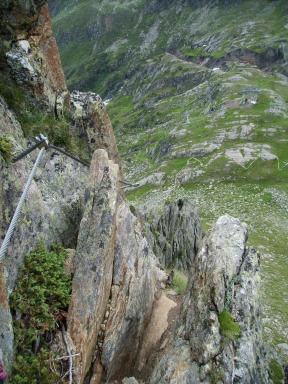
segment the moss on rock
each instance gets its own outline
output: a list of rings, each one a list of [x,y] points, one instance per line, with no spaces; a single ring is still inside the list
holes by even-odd
[[[219,314],[218,318],[220,325],[220,331],[221,335],[228,339],[228,340],[233,341],[240,337],[240,327],[233,319],[230,313],[225,309]]]

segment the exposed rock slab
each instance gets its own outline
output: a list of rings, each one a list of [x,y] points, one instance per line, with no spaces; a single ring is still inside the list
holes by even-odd
[[[101,323],[104,316],[110,293],[112,280],[116,225],[117,199],[118,198],[120,174],[118,165],[109,160],[107,152],[103,149],[95,151],[92,159],[90,176],[91,184],[90,197],[81,223],[75,258],[75,273],[72,286],[72,297],[68,317],[68,331],[73,342],[75,349],[80,355],[77,359],[75,376],[77,382],[82,383],[90,367]]]
[[[258,144],[248,143],[244,145],[238,145],[237,147],[228,149],[225,152],[225,157],[234,162],[242,166],[244,166],[247,162],[252,161],[258,159],[265,161],[269,161],[276,160],[277,156],[272,153],[271,148],[268,144]]]
[[[104,377],[107,382],[117,379],[119,380],[134,371],[138,353],[143,339],[145,329],[150,320],[154,301],[154,297],[157,290],[157,282],[160,277],[160,272],[157,266],[157,262],[143,234],[142,228],[138,220],[130,211],[126,203],[122,202],[119,208],[116,219],[117,227],[115,250],[112,293],[111,300],[111,311],[108,319],[103,346],[102,358],[101,359],[105,373]]]
[[[167,330],[169,326],[169,319],[168,319],[170,311],[177,306],[177,303],[169,298],[165,293],[162,293],[159,299],[155,301],[152,314],[151,319],[145,333],[141,350],[139,356],[139,364],[138,368],[140,372],[145,366],[149,357],[150,357],[157,345],[160,341],[163,335]]]

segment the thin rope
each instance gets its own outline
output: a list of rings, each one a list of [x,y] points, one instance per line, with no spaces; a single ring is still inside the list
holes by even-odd
[[[2,243],[0,250],[0,263],[6,254],[8,247],[10,241],[17,223],[23,205],[27,195],[38,165],[40,161],[45,150],[45,147],[43,147],[38,154],[38,155],[31,172],[25,186],[21,196],[10,224],[5,237]]]

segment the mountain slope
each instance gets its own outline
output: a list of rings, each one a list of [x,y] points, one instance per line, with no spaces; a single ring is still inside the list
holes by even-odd
[[[286,297],[288,272],[286,242],[288,231],[287,141],[288,91],[287,69],[288,45],[288,5],[286,1],[197,1],[94,1],[90,0],[61,2],[50,0],[50,8],[54,15],[54,26],[69,87],[96,91],[103,97],[110,100],[108,109],[112,120],[127,179],[140,184],[139,188],[128,191],[128,198],[144,210],[158,209],[165,200],[186,196],[194,199],[200,208],[201,217],[207,229],[219,214],[228,213],[246,221],[251,230],[250,244],[261,248],[265,256],[263,265],[266,324],[266,336],[275,343],[287,341],[288,306]]]

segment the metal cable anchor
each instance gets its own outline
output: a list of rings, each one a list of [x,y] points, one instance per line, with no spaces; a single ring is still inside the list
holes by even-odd
[[[33,167],[30,173],[19,201],[8,229],[4,239],[1,245],[0,252],[0,263],[6,254],[9,244],[17,223],[19,217],[24,203],[37,168],[40,161],[44,152],[49,146],[48,138],[41,134],[37,138],[36,136],[37,143],[25,151],[25,155],[21,154],[22,158],[35,149],[39,147],[41,152],[39,152]]]

